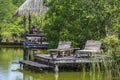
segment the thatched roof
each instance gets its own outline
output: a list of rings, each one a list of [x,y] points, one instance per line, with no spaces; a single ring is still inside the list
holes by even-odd
[[[26,0],[18,9],[15,13],[15,15],[19,16],[24,15],[24,16],[35,15],[40,15],[47,11],[48,8],[44,6],[43,5],[43,0]]]

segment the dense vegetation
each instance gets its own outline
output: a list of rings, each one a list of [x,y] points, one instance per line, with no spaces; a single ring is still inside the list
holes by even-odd
[[[52,43],[56,43],[60,40],[65,41],[72,41],[74,47],[75,46],[80,44],[80,45],[84,44],[85,41],[91,39],[99,40],[103,38],[108,35],[112,35],[118,33],[119,33],[120,27],[120,0],[45,0],[43,4],[49,7],[49,9],[46,14],[44,20],[40,20],[44,18],[39,17],[35,17],[33,16],[32,20],[32,24],[39,26],[39,27],[44,29],[46,34],[47,34],[47,38],[50,44],[50,47],[52,47],[55,45]],[[13,17],[13,15],[16,10],[25,0],[0,0],[0,9],[1,7],[0,14],[0,35],[5,39],[9,38],[9,39],[15,34],[22,35],[23,33],[23,21],[22,17],[17,17],[19,18]]]
[[[16,18],[12,15],[14,14],[16,9],[17,9],[17,8],[19,4],[20,5],[24,0],[0,0],[0,9],[1,7],[0,14],[0,35],[1,35],[3,39],[11,39],[13,34],[22,34],[23,33],[23,29],[22,25],[23,23],[22,22],[22,18]],[[18,5],[16,5],[17,3]]]
[[[48,35],[48,40],[52,42],[51,43],[57,42],[59,40],[68,40],[72,41],[76,46],[76,43],[83,44],[81,43],[87,41],[85,40],[94,39],[99,40],[107,35],[111,35],[112,34],[117,33],[120,26],[120,7],[119,5],[120,1],[118,0],[96,0],[98,1],[90,0],[55,0],[51,0],[51,1],[47,3],[50,8],[46,15],[44,28]],[[51,3],[52,1],[52,5]]]

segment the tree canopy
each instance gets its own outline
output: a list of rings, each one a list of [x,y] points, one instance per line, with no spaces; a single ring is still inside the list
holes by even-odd
[[[21,27],[22,23],[21,25],[21,18],[16,19],[16,18],[13,17],[13,15],[15,11],[17,8],[17,6],[12,3],[16,0],[0,0],[0,9],[1,7],[0,14],[0,33],[1,31],[0,35],[2,35],[3,39],[7,38],[11,38],[12,34],[17,33],[17,34],[21,34],[23,31],[23,27]]]
[[[45,15],[46,16],[33,16],[32,19],[32,23],[33,25],[37,25],[40,28],[44,29],[46,34],[47,34],[47,38],[50,44],[50,48],[51,47],[55,46],[58,41],[72,41],[73,45],[74,46],[78,46],[84,44],[85,41],[91,39],[99,40],[103,38],[108,35],[115,34],[119,34],[120,28],[120,0],[44,0],[44,5],[48,7],[50,7]],[[23,21],[22,17],[17,17],[19,18],[13,17],[13,15],[18,8],[25,0],[0,0],[0,9],[1,7],[0,14],[0,34],[4,39],[13,35],[13,34],[17,34],[22,35],[23,33]]]
[[[58,42],[59,40],[63,40],[67,41],[68,40],[73,42],[74,44],[72,45],[80,44],[80,45],[87,40],[92,39],[99,40],[109,34],[112,34],[118,32],[118,28],[120,27],[120,5],[119,7],[120,1],[118,0],[48,0],[50,1],[46,4],[49,5],[49,10],[46,15],[45,19],[45,23],[44,28],[47,33],[48,37],[48,41],[52,42],[50,43]]]

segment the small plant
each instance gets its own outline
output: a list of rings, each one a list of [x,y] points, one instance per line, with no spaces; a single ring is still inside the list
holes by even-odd
[[[106,37],[102,40],[103,44],[103,45],[106,51],[109,51],[110,49],[110,51],[114,50],[115,51],[118,46],[119,42],[118,37],[114,35],[111,35]]]

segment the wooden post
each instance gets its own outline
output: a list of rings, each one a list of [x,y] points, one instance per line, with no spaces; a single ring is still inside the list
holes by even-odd
[[[22,70],[22,64],[20,62],[20,70]]]
[[[38,55],[38,50],[37,49],[33,49],[33,54],[34,60],[36,55],[37,53]]]
[[[24,60],[28,60],[28,48],[26,48],[26,41],[27,43],[26,34],[26,17],[25,15],[23,19],[24,21],[24,57],[23,55],[24,59]]]
[[[40,43],[42,44],[43,41],[43,37],[41,37]]]
[[[29,32],[30,34],[31,22],[31,16],[30,13],[28,18],[29,24]]]
[[[22,65],[20,62],[20,68],[21,70],[21,65]]]
[[[25,15],[23,19],[24,21],[24,37],[26,41],[26,17]]]
[[[28,60],[29,59],[28,52],[28,48],[24,47],[24,60]]]

